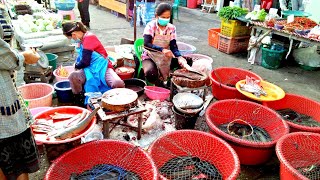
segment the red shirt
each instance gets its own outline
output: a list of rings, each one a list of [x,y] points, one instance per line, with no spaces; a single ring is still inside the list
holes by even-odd
[[[83,49],[85,49],[89,50],[94,51],[100,54],[105,58],[107,59],[108,55],[104,47],[96,35],[90,32],[87,32],[84,36],[82,41]],[[113,68],[111,61],[108,61],[108,68]]]

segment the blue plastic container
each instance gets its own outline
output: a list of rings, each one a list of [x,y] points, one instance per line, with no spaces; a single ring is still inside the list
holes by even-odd
[[[58,99],[59,102],[62,103],[68,103],[73,102],[73,95],[70,84],[69,80],[64,80],[66,81],[60,81],[54,84],[54,88],[56,92]]]
[[[55,0],[54,2],[56,9],[64,11],[69,11],[74,9],[76,1],[74,0]]]

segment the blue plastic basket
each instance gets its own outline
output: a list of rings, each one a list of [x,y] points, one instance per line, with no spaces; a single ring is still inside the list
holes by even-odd
[[[56,9],[64,11],[69,11],[74,9],[75,5],[76,2],[73,0],[66,0],[62,2],[61,0],[60,1],[56,1],[54,2],[55,4]]]

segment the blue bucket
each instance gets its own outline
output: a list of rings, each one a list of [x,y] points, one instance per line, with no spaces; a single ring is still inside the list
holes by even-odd
[[[54,84],[54,88],[56,92],[58,99],[59,102],[62,103],[68,103],[73,102],[73,95],[70,84],[69,80],[64,80],[66,81],[60,81]]]

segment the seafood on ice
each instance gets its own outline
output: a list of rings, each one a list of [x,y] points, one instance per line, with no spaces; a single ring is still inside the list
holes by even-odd
[[[33,131],[39,133],[46,133],[47,135],[47,139],[55,138],[56,139],[62,140],[76,136],[86,128],[87,128],[93,118],[99,109],[100,108],[97,108],[89,114],[87,111],[83,111],[83,112],[76,115],[66,114],[55,113],[55,115],[51,116],[52,120],[42,119],[36,119],[33,125],[31,126]],[[61,120],[61,116],[64,122],[60,123],[54,123],[54,121]],[[65,118],[65,117],[69,117],[70,118]]]
[[[266,96],[267,96],[267,94],[265,90],[260,85],[260,80],[257,80],[253,78],[246,76],[246,80],[245,84],[240,84],[240,89],[247,92],[254,94],[256,97],[260,97],[261,95]]]

